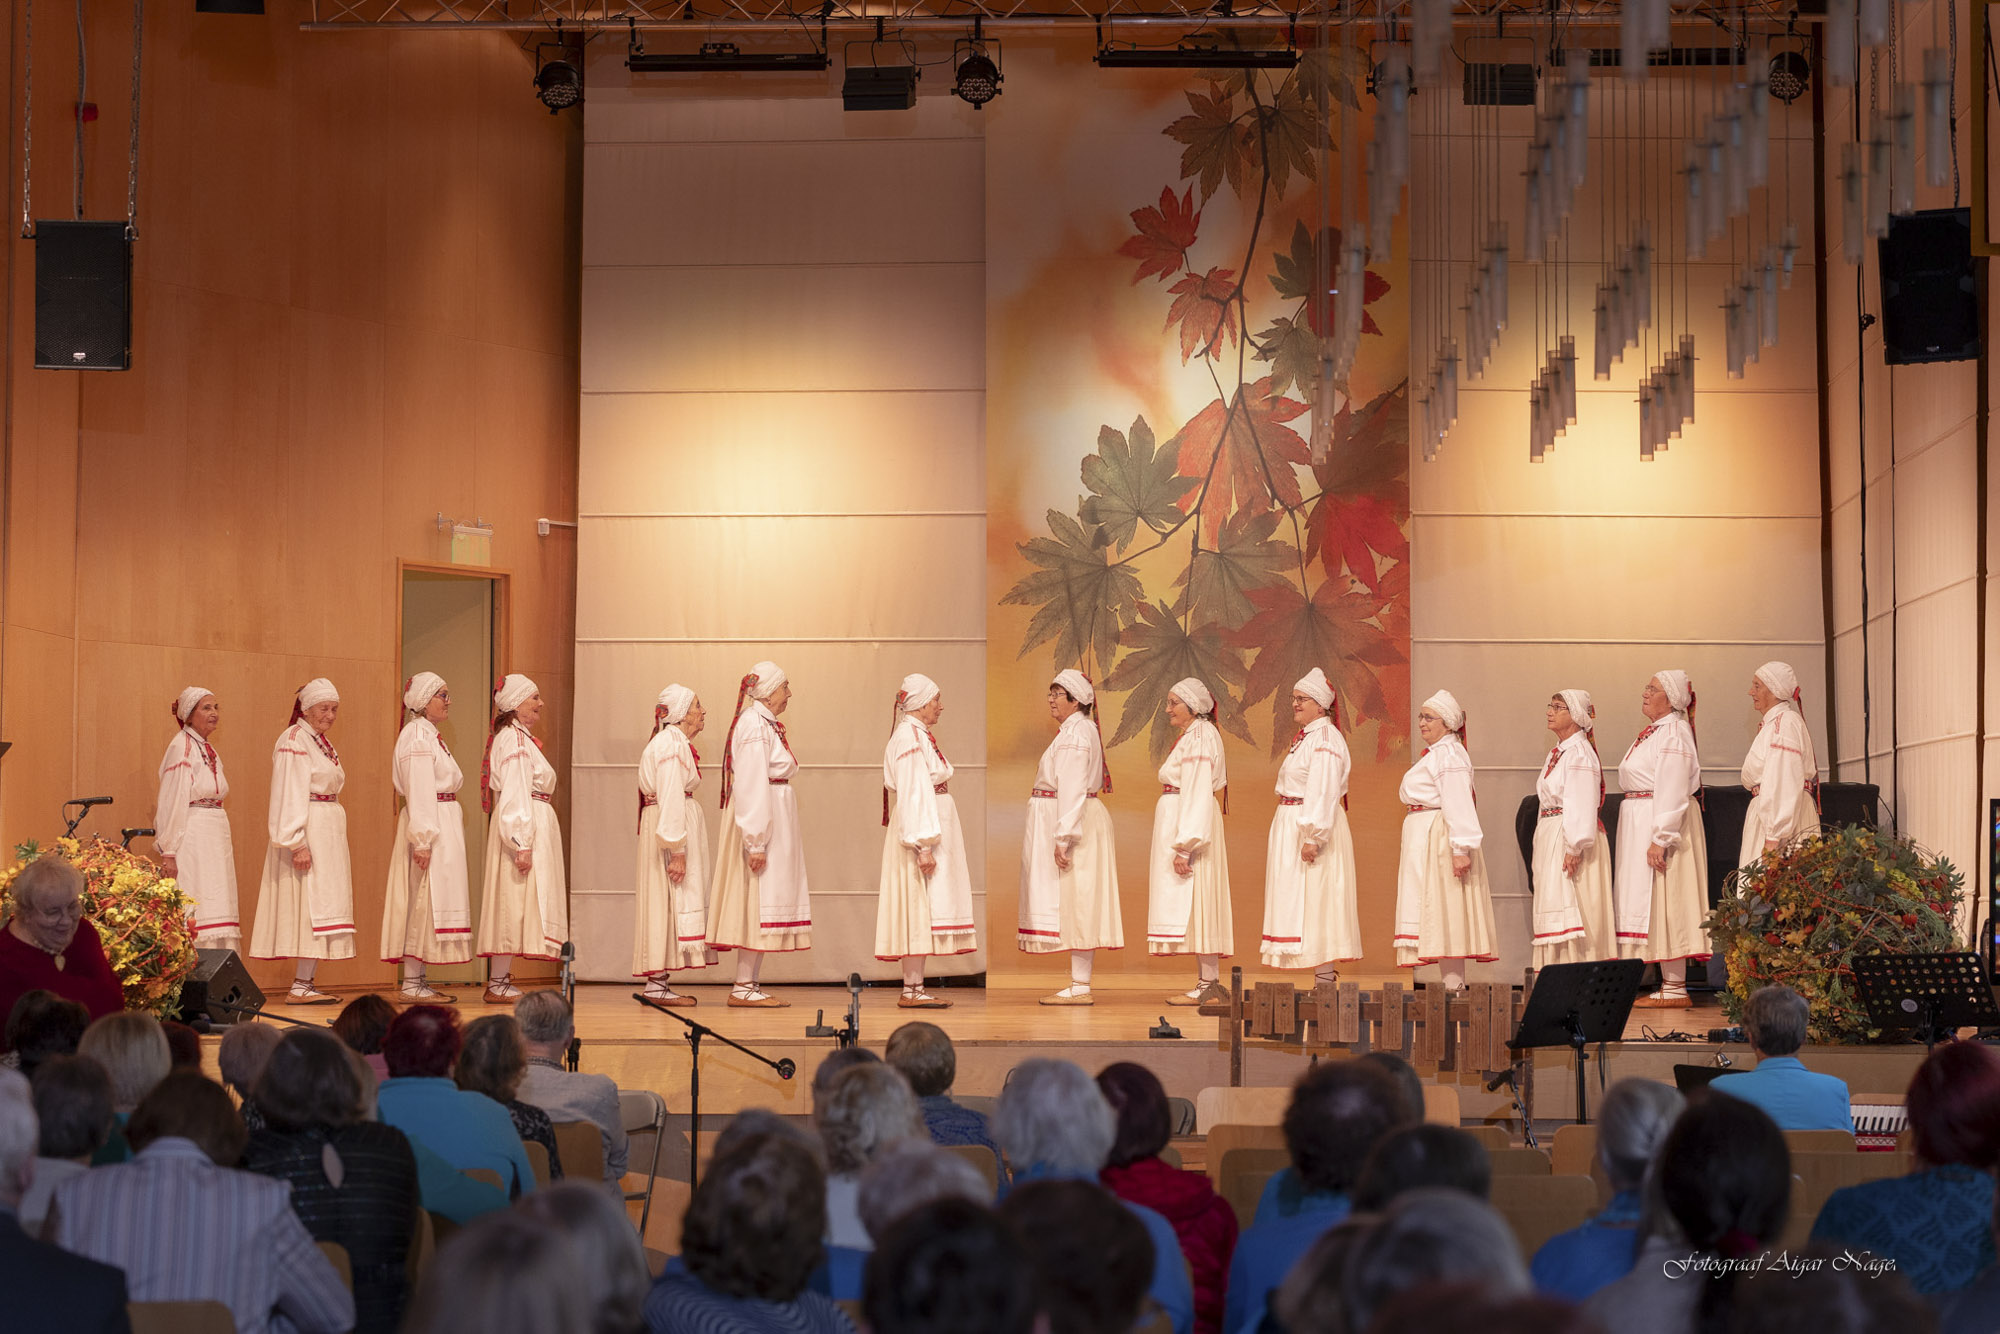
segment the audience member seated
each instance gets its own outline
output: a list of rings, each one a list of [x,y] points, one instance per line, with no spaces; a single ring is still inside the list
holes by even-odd
[[[382,1040],[398,1012],[393,1004],[379,994],[366,993],[349,1002],[329,1024],[329,1028],[349,1048],[363,1057],[373,1072],[378,1083],[389,1078],[386,1062],[381,1053]]]
[[[34,1238],[15,1213],[36,1172],[38,1127],[27,1081],[14,1071],[0,1070],[0,1293],[5,1305],[5,1326],[10,1334],[129,1334],[125,1277],[118,1269],[72,1255]]]
[[[993,1128],[1013,1170],[1013,1183],[1073,1180],[1095,1184],[1116,1140],[1117,1124],[1110,1104],[1082,1068],[1068,1062],[1037,1057],[1015,1067],[999,1099]],[[1156,1254],[1148,1295],[1169,1314],[1175,1334],[1189,1334],[1193,1326],[1194,1300],[1189,1269],[1172,1225],[1151,1207],[1120,1201],[1141,1221]]]
[[[1939,1334],[1994,1334],[2000,1327],[2000,1282],[2000,1262],[1990,1266],[1967,1287],[1941,1300]],[[2000,1197],[1996,1197],[1992,1229],[1997,1249],[2000,1249]]]
[[[402,1334],[597,1334],[598,1296],[576,1281],[577,1274],[588,1272],[591,1264],[576,1241],[550,1228],[544,1219],[509,1209],[480,1220],[443,1245],[423,1275]]]
[[[1322,1063],[1299,1078],[1283,1120],[1283,1134],[1292,1164],[1276,1190],[1267,1188],[1257,1216],[1236,1246],[1226,1289],[1223,1329],[1229,1334],[1255,1330],[1262,1321],[1271,1295],[1316,1240],[1349,1216],[1351,1192],[1369,1152],[1389,1131],[1409,1122],[1406,1098],[1393,1076],[1374,1064],[1345,1061]]]
[[[268,1056],[247,1106],[258,1109],[259,1128],[250,1134],[243,1165],[249,1170],[290,1184],[290,1206],[314,1240],[343,1245],[351,1262],[357,1334],[395,1334],[408,1300],[408,1256],[419,1198],[416,1163],[406,1136],[396,1128],[363,1119],[365,1071],[360,1059],[330,1034],[312,1028],[287,1032]]]
[[[246,1129],[253,1133],[262,1127],[261,1113],[250,1097],[268,1061],[285,1032],[277,1025],[251,1020],[230,1025],[220,1040],[217,1056],[219,1072],[223,1086],[237,1098]]]
[[[465,1027],[463,1046],[454,1069],[454,1080],[461,1090],[483,1094],[506,1108],[520,1140],[540,1144],[548,1155],[551,1182],[560,1180],[564,1173],[550,1115],[539,1107],[520,1101],[517,1095],[527,1069],[526,1050],[517,1021],[510,1015],[494,1014],[475,1019]]]
[[[1774,1120],[1780,1130],[1854,1130],[1847,1086],[1838,1078],[1807,1070],[1795,1054],[1807,1040],[1809,1011],[1807,1001],[1790,987],[1776,985],[1759,988],[1745,1003],[1742,1019],[1746,1037],[1759,1060],[1754,1070],[1722,1076],[1710,1082],[1710,1088],[1759,1106]]]
[[[40,988],[23,993],[8,1016],[4,1038],[0,1050],[10,1051],[17,1060],[20,1074],[31,1078],[40,1062],[53,1056],[76,1054],[81,1038],[92,1018],[83,1005]]]
[[[399,1014],[384,1038],[384,1054],[391,1076],[376,1092],[379,1118],[460,1170],[481,1169],[495,1172],[512,1197],[534,1190],[536,1183],[519,1138],[505,1109],[485,1095],[460,1090],[449,1077],[463,1042],[457,1014],[446,1006],[412,1005]]]
[[[605,1075],[565,1070],[563,1060],[575,1032],[572,1012],[559,991],[543,990],[528,993],[517,1002],[513,1011],[524,1040],[528,1066],[518,1093],[519,1100],[542,1109],[554,1122],[589,1121],[598,1126],[604,1154],[604,1180],[620,1183],[627,1169],[628,1149],[616,1084]]]
[[[1285,1279],[1273,1301],[1275,1319],[1264,1327],[1290,1334],[1365,1334],[1382,1308],[1397,1297],[1450,1284],[1472,1285],[1479,1293],[1501,1298],[1529,1296],[1531,1285],[1510,1228],[1489,1205],[1457,1189],[1432,1187],[1411,1190],[1398,1197],[1382,1214],[1358,1216],[1317,1241]]]
[[[815,1109],[826,1100],[835,1081],[850,1068],[859,1065],[879,1063],[882,1059],[869,1049],[858,1046],[836,1047],[823,1057],[814,1072],[811,1084],[812,1103]]]
[[[111,1083],[115,1125],[105,1146],[93,1157],[93,1164],[124,1162],[132,1155],[124,1129],[136,1107],[171,1070],[171,1053],[160,1024],[149,1013],[122,1012],[94,1020],[79,1043],[78,1053],[96,1061],[107,1072]]]
[[[1850,1262],[1846,1249],[1815,1242],[1793,1254],[1790,1267],[1766,1266],[1738,1278],[1718,1329],[1721,1334],[1928,1334],[1939,1327],[1937,1312],[1916,1294],[1900,1272],[1871,1272]],[[1988,1310],[1984,1331],[2000,1326],[2000,1310]]]
[[[941,1199],[961,1199],[987,1208],[993,1204],[994,1191],[977,1168],[959,1156],[925,1139],[904,1139],[883,1146],[860,1175],[857,1205],[860,1219],[873,1246],[880,1246],[882,1239],[904,1215]]]
[[[569,1280],[592,1296],[594,1334],[635,1334],[644,1328],[643,1309],[651,1282],[640,1237],[622,1202],[596,1183],[566,1182],[535,1193],[516,1206],[516,1211],[572,1241],[582,1261]]]
[[[1588,1221],[1545,1242],[1532,1259],[1531,1272],[1538,1292],[1580,1303],[1608,1283],[1631,1272],[1636,1254],[1642,1208],[1641,1187],[1659,1146],[1686,1104],[1674,1087],[1646,1079],[1622,1079],[1611,1086],[1602,1103],[1598,1119],[1597,1158],[1614,1193],[1610,1202]]]
[[[868,1257],[862,1310],[871,1334],[1028,1334],[1037,1328],[1036,1277],[1015,1230],[990,1208],[966,1199],[947,1197],[915,1207],[875,1236],[876,1248]],[[1142,1295],[1149,1269],[1134,1264],[1131,1287]],[[904,1152],[900,1145],[877,1160],[877,1166]],[[971,1171],[963,1161],[943,1153],[941,1157]],[[1136,1222],[1126,1215],[1116,1225],[1129,1228]]]
[[[1355,1211],[1379,1212],[1398,1196],[1410,1190],[1431,1187],[1457,1190],[1484,1201],[1490,1197],[1492,1164],[1484,1146],[1470,1134],[1446,1125],[1420,1124],[1394,1129],[1377,1143],[1364,1162],[1351,1196]]]
[[[1894,1260],[1896,1269],[1920,1294],[1935,1297],[1966,1287],[1995,1259],[1991,1222],[1996,1204],[1994,1170],[2000,1152],[2000,1055],[1990,1046],[1956,1041],[1937,1046],[1913,1077],[1904,1097],[1916,1170],[1903,1177],[1837,1189],[1825,1202],[1813,1227],[1812,1238],[1855,1252],[1865,1251]]]
[[[231,1309],[237,1334],[290,1330],[300,1334],[340,1334],[353,1328],[356,1310],[350,1291],[292,1210],[288,1185],[225,1166],[241,1159],[247,1135],[226,1091],[196,1071],[181,1071],[164,1078],[135,1111],[127,1130],[136,1154],[131,1162],[96,1168],[59,1187],[54,1207],[57,1243],[67,1250],[123,1269],[133,1302],[217,1300]]]
[[[110,1080],[100,1065],[86,1056],[55,1056],[41,1062],[31,1083],[34,1106],[40,1129],[34,1180],[18,1205],[19,1221],[31,1235],[40,1236],[54,1191],[66,1180],[88,1170],[93,1156],[108,1140],[113,1124]]]
[[[1404,1112],[1399,1124],[1415,1124],[1425,1120],[1426,1112],[1423,1080],[1411,1063],[1395,1052],[1375,1049],[1355,1058],[1382,1069],[1394,1079],[1404,1099]]]
[[[1400,1295],[1380,1306],[1365,1334],[1607,1334],[1603,1327],[1583,1315],[1576,1307],[1564,1301],[1542,1297],[1497,1294],[1481,1283],[1455,1283],[1425,1287]]]
[[[825,1099],[814,1104],[814,1124],[823,1145],[827,1168],[828,1225],[826,1239],[830,1246],[866,1252],[871,1243],[858,1211],[859,1174],[882,1148],[897,1142],[927,1139],[914,1095],[901,1075],[884,1063],[875,1062],[851,1067],[834,1080]],[[858,1265],[853,1298],[858,1298]],[[836,1293],[843,1300],[850,1294]]]
[[[1168,1098],[1158,1078],[1145,1067],[1129,1061],[1111,1064],[1098,1074],[1096,1083],[1115,1113],[1116,1137],[1099,1181],[1118,1198],[1156,1211],[1172,1225],[1190,1269],[1193,1284],[1196,1334],[1215,1334],[1221,1326],[1225,1285],[1239,1230],[1234,1208],[1215,1191],[1207,1174],[1180,1170],[1160,1157],[1172,1136]]]
[[[644,1311],[648,1334],[851,1334],[852,1324],[831,1299],[808,1290],[808,1279],[822,1259],[826,1205],[824,1172],[811,1146],[793,1132],[760,1128],[720,1142],[692,1197],[683,1220],[681,1267],[671,1266],[647,1295]]]
[[[1073,1180],[1026,1180],[1003,1201],[998,1211],[1001,1220],[1010,1224],[1025,1251],[1035,1279],[1033,1289],[1049,1334],[1126,1334],[1142,1315],[1156,1279],[1161,1253],[1156,1235],[1137,1211],[1091,1182]],[[1004,1095],[997,1119],[1003,1126],[1007,1117]]]
[[[82,916],[83,875],[73,865],[53,854],[37,858],[21,870],[10,887],[14,910],[0,930],[0,1015],[12,1016],[16,1004],[28,991],[40,989],[82,1004],[93,1020],[124,1010],[124,990],[110,966],[95,926]]]
[[[162,1031],[168,1042],[170,1057],[170,1070],[188,1069],[200,1070],[203,1062],[200,1035],[187,1024],[172,1020],[163,1020],[161,1024]]]
[[[891,1033],[885,1048],[885,1061],[904,1075],[918,1099],[927,1132],[935,1143],[946,1146],[983,1146],[1000,1156],[987,1117],[954,1101],[950,1095],[956,1076],[955,1046],[943,1029],[932,1023],[917,1021],[903,1024]]]
[[[1756,1260],[1775,1242],[1785,1225],[1792,1181],[1789,1151],[1773,1119],[1749,1101],[1704,1091],[1692,1097],[1661,1145],[1650,1191],[1658,1206],[1641,1224],[1645,1237],[1631,1272],[1599,1289],[1585,1304],[1585,1311],[1620,1334],[1683,1334],[1716,1329],[1736,1276],[1736,1267],[1716,1262]]]

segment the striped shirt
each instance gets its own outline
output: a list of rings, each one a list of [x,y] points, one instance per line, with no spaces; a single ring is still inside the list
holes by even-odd
[[[854,1326],[845,1313],[830,1299],[808,1290],[789,1302],[779,1302],[733,1297],[713,1291],[677,1265],[671,1265],[649,1292],[643,1309],[647,1334],[854,1334]]]
[[[290,1185],[254,1174],[215,1166],[193,1141],[170,1136],[151,1143],[129,1162],[94,1169],[63,1184],[56,1193],[57,1244],[67,1251],[124,1269],[131,1302],[217,1300],[230,1307],[238,1334],[341,1334],[355,1326],[355,1306],[347,1288],[290,1207]]]

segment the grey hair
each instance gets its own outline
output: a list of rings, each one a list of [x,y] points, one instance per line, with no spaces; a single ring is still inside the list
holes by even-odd
[[[568,1238],[574,1245],[583,1267],[572,1280],[597,1298],[599,1329],[635,1330],[643,1327],[642,1308],[651,1283],[644,1251],[636,1230],[621,1204],[599,1184],[572,1180],[553,1183],[522,1197],[513,1210],[536,1220]]]
[[[514,1016],[526,1041],[538,1043],[565,1043],[574,1033],[574,1019],[571,1009],[558,990],[538,990],[527,993],[515,1005]]]
[[[110,1076],[114,1110],[129,1113],[171,1071],[171,1052],[161,1024],[152,1015],[136,1011],[121,1011],[98,1018],[86,1030],[79,1044],[78,1054],[96,1059]]]
[[[957,1153],[925,1140],[908,1140],[886,1145],[860,1174],[857,1211],[871,1239],[879,1245],[891,1226],[905,1215],[921,1206],[945,1199],[964,1199],[983,1206],[992,1206],[995,1191],[978,1169]]]
[[[37,1155],[39,1139],[39,1122],[33,1103],[30,1082],[15,1070],[0,1068],[0,1202],[14,1203],[14,1191],[20,1168]]]
[[[1685,1107],[1685,1098],[1671,1085],[1641,1078],[1629,1078],[1616,1081],[1606,1094],[1600,1113],[1597,1155],[1614,1190],[1622,1192],[1640,1188],[1661,1143]]]
[[[80,896],[86,887],[85,879],[80,870],[60,856],[48,853],[28,863],[18,874],[11,887],[11,895],[22,908],[39,908],[60,889],[63,897]]]
[[[542,1334],[596,1334],[598,1313],[593,1293],[576,1278],[590,1269],[576,1241],[563,1231],[518,1209],[484,1216],[455,1235],[450,1245],[441,1248],[417,1287],[402,1329],[408,1334],[481,1334],[496,1328],[518,1328]]]
[[[880,1061],[850,1066],[835,1079],[824,1101],[815,1106],[814,1117],[825,1151],[830,1174],[857,1174],[884,1146],[899,1140],[927,1138],[918,1102],[901,1074]]]
[[[240,1097],[247,1099],[277,1046],[283,1038],[283,1031],[274,1025],[252,1021],[232,1024],[224,1034],[218,1048],[218,1067],[223,1083]]]
[[[1323,1236],[1292,1271],[1280,1289],[1276,1311],[1293,1334],[1366,1330],[1380,1308],[1402,1293],[1442,1283],[1479,1282],[1496,1297],[1525,1296],[1532,1290],[1529,1276],[1510,1228],[1489,1204],[1453,1188],[1426,1187],[1400,1194],[1376,1220],[1358,1219]]]
[[[1107,1159],[1116,1138],[1116,1117],[1093,1078],[1072,1062],[1038,1057],[1023,1062],[1013,1070],[999,1097],[993,1123],[995,1135],[1016,1171],[1036,1166],[1061,1174],[1084,1175],[1094,1179]]]
[[[1752,993],[1745,1003],[1742,1016],[1747,1036],[1760,1055],[1775,1057],[1792,1055],[1803,1045],[1808,1033],[1809,1007],[1804,997],[1789,987],[1781,985],[1768,985]]]

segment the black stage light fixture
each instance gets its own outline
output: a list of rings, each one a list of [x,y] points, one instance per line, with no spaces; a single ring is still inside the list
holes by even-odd
[[[581,76],[577,67],[567,60],[558,59],[545,62],[538,71],[534,81],[539,99],[553,114],[582,102],[583,93]]]
[[[1769,91],[1773,97],[1788,105],[1794,102],[1809,89],[1812,66],[1803,52],[1795,49],[1786,49],[1773,54],[1769,64],[1768,81]]]
[[[1127,48],[1103,47],[1096,54],[1096,63],[1102,68],[1179,69],[1292,69],[1298,65],[1298,52],[1293,49],[1240,49],[1193,45],[1183,45],[1171,48]]]
[[[648,52],[637,50],[628,53],[626,64],[629,71],[639,73],[786,72],[824,72],[829,66],[829,58],[824,50],[771,52],[767,51],[742,51],[734,42],[704,43],[698,53]]]
[[[978,110],[999,95],[1003,76],[983,39],[980,20],[976,19],[971,39],[961,39],[955,44],[956,72],[953,94]],[[996,41],[990,49],[996,53],[1000,48]]]
[[[919,70],[913,66],[892,65],[888,66],[850,66],[846,71],[842,92],[843,109],[847,111],[908,110],[914,108]]]
[[[194,8],[196,13],[262,16],[266,12],[264,0],[195,0]]]

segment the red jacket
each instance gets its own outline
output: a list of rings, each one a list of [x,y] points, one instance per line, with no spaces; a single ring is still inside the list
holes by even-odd
[[[1178,1169],[1153,1156],[1119,1167],[1106,1167],[1099,1176],[1103,1185],[1120,1199],[1158,1211],[1173,1226],[1193,1275],[1196,1334],[1217,1334],[1222,1324],[1226,1280],[1239,1232],[1234,1209],[1216,1192],[1205,1174]]]

